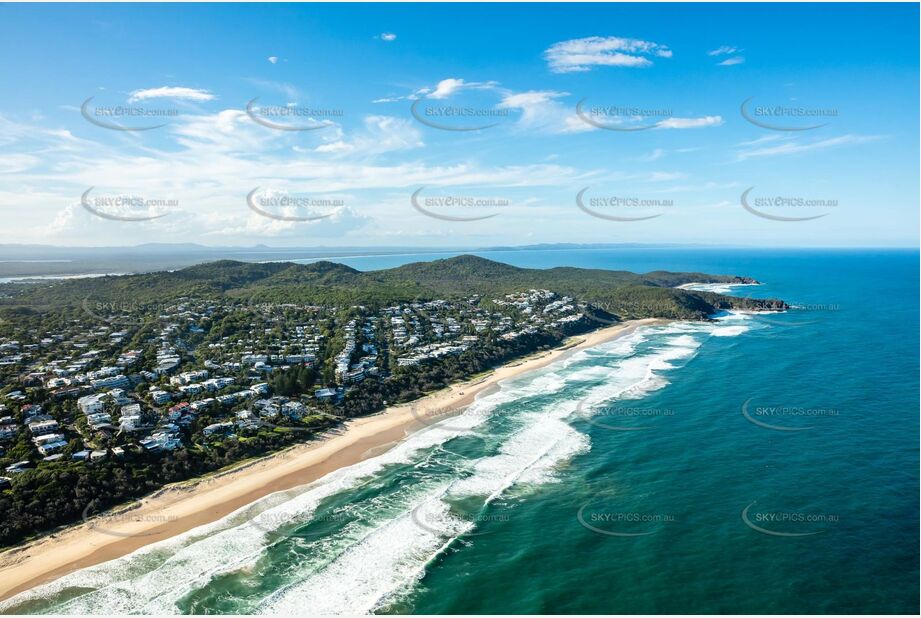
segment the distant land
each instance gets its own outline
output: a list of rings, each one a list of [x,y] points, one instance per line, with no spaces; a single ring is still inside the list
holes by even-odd
[[[537,288],[571,296],[617,315],[619,319],[654,317],[676,319],[703,319],[721,309],[784,309],[782,301],[737,298],[711,292],[677,289],[686,283],[758,283],[752,279],[735,275],[658,271],[642,274],[616,270],[561,267],[546,269],[522,268],[472,255],[462,255],[426,262],[416,262],[390,269],[362,271],[335,262],[322,260],[306,264],[278,261],[253,263],[230,260],[207,262],[175,271],[42,282],[16,290],[6,297],[0,308],[27,307],[42,311],[45,306],[79,308],[89,297],[94,302],[119,303],[160,303],[185,297],[208,298],[239,302],[306,303],[325,305],[348,303],[372,304],[433,300],[438,298],[498,294]]]
[[[362,256],[379,256],[408,254],[454,254],[477,251],[519,251],[627,248],[665,248],[679,246],[666,244],[619,243],[586,244],[568,243],[476,247],[468,246],[446,247],[402,246],[284,247],[273,247],[262,244],[249,247],[219,246],[208,246],[192,243],[150,243],[134,246],[78,247],[26,244],[0,244],[0,278],[73,275],[145,273],[176,269],[218,260],[231,260],[252,262],[307,260]]]

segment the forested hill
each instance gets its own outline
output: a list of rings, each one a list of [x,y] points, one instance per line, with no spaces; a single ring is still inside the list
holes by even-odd
[[[408,264],[390,269],[362,272],[341,264],[326,261],[304,264],[285,262],[249,263],[226,260],[198,265],[171,272],[71,280],[22,286],[0,301],[0,311],[75,307],[86,301],[140,305],[160,303],[182,297],[210,298],[246,302],[288,302],[327,305],[346,304],[377,304],[476,295],[493,297],[534,288],[551,290],[600,307],[621,318],[654,317],[701,319],[721,308],[778,309],[786,307],[782,301],[745,299],[711,293],[675,289],[679,285],[692,282],[725,283],[756,283],[751,279],[739,276],[658,271],[640,274],[625,271],[566,267],[546,269],[521,268],[471,255]]]

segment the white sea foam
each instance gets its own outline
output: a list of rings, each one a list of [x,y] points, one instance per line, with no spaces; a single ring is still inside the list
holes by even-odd
[[[451,516],[447,504],[440,500],[444,493],[442,488],[420,497],[395,518],[384,521],[368,535],[347,549],[336,559],[320,571],[277,591],[271,595],[257,608],[256,613],[297,615],[312,614],[368,614],[389,594],[421,575],[424,566],[449,540],[472,527],[473,523]],[[420,525],[419,521],[436,523]]]
[[[446,500],[474,496],[482,497],[485,508],[512,486],[541,484],[552,480],[553,470],[561,463],[588,447],[588,438],[560,420],[572,412],[573,404],[563,408],[553,406],[527,415],[527,422],[503,443],[498,454],[477,460],[470,475],[452,482],[444,491],[434,492],[393,520],[387,521],[319,573],[308,577],[274,594],[259,607],[259,613],[366,613],[386,603],[394,595],[407,589],[424,571],[426,564],[460,535],[475,528],[474,522],[451,517]],[[434,514],[440,523],[434,530],[413,518],[430,519]]]
[[[717,337],[734,337],[746,333],[754,328],[758,328],[764,326],[752,320],[753,316],[750,312],[736,311],[728,311],[714,317],[717,324],[711,332],[711,335]]]
[[[734,288],[760,285],[751,283],[747,284],[741,283],[690,283],[678,286],[678,288],[687,290],[712,292],[722,294],[728,294],[732,292]]]
[[[740,335],[748,331],[750,327],[739,325],[735,326],[728,326],[717,328],[712,332],[712,336],[717,337],[732,337]]]
[[[143,548],[127,556],[70,574],[51,583],[13,597],[0,605],[1,610],[25,600],[50,596],[68,588],[89,588],[93,590],[54,608],[54,613],[71,614],[120,613],[176,613],[175,603],[189,592],[202,587],[215,576],[251,565],[262,555],[272,532],[282,524],[307,520],[323,499],[349,488],[362,479],[372,475],[388,464],[409,463],[416,453],[456,437],[461,426],[471,429],[486,420],[483,414],[471,414],[452,419],[450,430],[436,425],[411,437],[382,455],[336,471],[308,486],[302,493],[266,510],[260,508],[276,499],[274,494],[241,509],[219,521]],[[507,398],[500,392],[475,402],[480,411]],[[254,517],[234,525],[245,512],[260,512]]]

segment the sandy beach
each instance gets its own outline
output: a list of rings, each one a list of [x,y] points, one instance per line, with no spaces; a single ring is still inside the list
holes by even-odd
[[[471,380],[453,385],[410,404],[390,407],[376,415],[353,420],[322,438],[206,477],[168,486],[143,499],[77,525],[0,553],[0,601],[76,570],[126,555],[140,548],[217,520],[248,504],[273,493],[310,483],[333,471],[381,453],[426,424],[425,419],[445,417],[463,410],[478,395],[496,387],[499,382],[547,365],[574,351],[594,346],[627,334],[639,326],[659,322],[653,318],[620,323],[569,339],[560,347],[516,360]]]

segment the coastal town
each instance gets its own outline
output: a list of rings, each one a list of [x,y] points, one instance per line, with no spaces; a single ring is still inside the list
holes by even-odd
[[[695,281],[732,283],[747,282],[738,276],[660,271],[646,274],[588,269],[524,269],[468,254],[376,271],[360,271],[328,260],[311,263],[214,261],[178,270],[55,281],[32,280],[0,285],[0,544],[9,546],[157,492],[167,486],[219,476],[298,447],[317,448],[377,415],[389,418],[411,413],[423,396],[435,399],[470,381],[488,382],[506,367],[549,355],[570,337],[616,330],[634,319],[705,319],[723,309],[783,310],[783,300],[734,297],[676,287]]]
[[[579,323],[590,323],[584,315],[586,306],[573,298],[540,288],[487,299],[475,294],[465,298],[400,303],[382,307],[220,302],[185,297],[159,306],[84,302],[81,311],[47,329],[29,320],[0,324],[0,463],[4,469],[0,489],[11,489],[15,475],[52,466],[113,462],[142,455],[155,456],[182,449],[208,449],[263,433],[311,432],[343,417],[342,402],[366,381],[384,382],[411,372],[420,372],[444,359],[541,332],[563,332]]]

